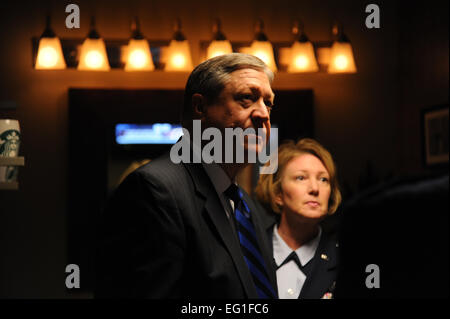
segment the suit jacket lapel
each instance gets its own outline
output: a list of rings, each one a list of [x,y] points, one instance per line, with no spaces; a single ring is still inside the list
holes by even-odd
[[[336,280],[338,257],[335,239],[331,237],[324,231],[314,257],[311,274],[307,277],[300,294],[299,298],[310,299],[316,299],[320,298],[333,286],[333,282]]]
[[[262,224],[265,232],[265,235],[269,243],[270,253],[273,260],[273,244],[272,240],[273,236],[273,231],[274,225],[278,223],[279,216],[275,215],[275,213],[265,210],[261,205],[257,205],[260,207]]]
[[[202,166],[202,164],[184,164],[193,179],[196,190],[205,200],[204,207],[216,230],[222,240],[232,259],[241,280],[243,286],[249,298],[258,298],[258,295],[254,286],[250,273],[243,257],[239,242],[231,227],[230,223],[218,196],[212,184]]]

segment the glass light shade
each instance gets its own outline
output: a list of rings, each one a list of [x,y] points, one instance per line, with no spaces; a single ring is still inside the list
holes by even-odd
[[[232,48],[231,43],[227,40],[213,40],[208,47],[207,52],[207,59],[208,59],[225,54],[232,53]]]
[[[39,42],[38,52],[35,67],[35,69],[41,70],[46,69],[66,69],[66,64],[63,55],[60,41],[58,37],[54,37],[50,38],[46,37],[42,37]]]
[[[125,71],[150,71],[154,70],[154,66],[150,51],[150,47],[147,40],[143,39],[138,40],[136,39],[130,39],[128,46],[128,54],[127,60],[125,66]]]
[[[341,42],[335,41],[331,48],[330,58],[330,62],[328,68],[328,73],[356,73],[357,69],[355,63],[351,44],[348,42]]]
[[[292,73],[307,72],[318,72],[318,65],[314,53],[314,49],[312,44],[310,41],[304,42],[295,41],[291,48],[291,54],[290,61],[288,67],[288,72]]]
[[[87,38],[83,43],[81,50],[79,62],[78,66],[78,70],[102,71],[106,71],[110,70],[110,68],[106,52],[106,48],[103,39],[95,39]]]
[[[277,71],[277,69],[275,61],[273,52],[273,48],[270,42],[268,41],[260,41],[254,40],[251,45],[250,50],[251,54],[254,55],[264,61],[273,72]]]
[[[168,50],[168,56],[165,68],[165,71],[191,71],[193,67],[189,44],[187,40],[181,41],[171,40]]]

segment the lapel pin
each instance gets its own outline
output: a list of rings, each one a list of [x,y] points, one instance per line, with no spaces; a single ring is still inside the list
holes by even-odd
[[[328,292],[324,294],[321,299],[333,299],[333,294],[330,292]]]
[[[329,259],[327,255],[325,254],[321,254],[321,259],[328,261]]]

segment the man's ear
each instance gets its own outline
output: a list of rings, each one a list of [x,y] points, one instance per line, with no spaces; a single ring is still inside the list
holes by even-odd
[[[196,93],[192,95],[192,106],[194,118],[200,118],[200,119],[204,118],[206,109],[206,98],[202,95],[198,93]]]

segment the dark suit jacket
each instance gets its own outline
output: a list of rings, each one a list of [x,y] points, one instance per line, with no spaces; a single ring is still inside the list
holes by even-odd
[[[167,154],[132,172],[119,187],[109,204],[102,219],[97,265],[96,297],[155,298],[258,298],[251,276],[243,257],[238,238],[228,219],[213,185],[200,163],[173,164]],[[271,257],[268,242],[261,223],[258,210],[246,193],[245,199],[250,207],[256,231],[266,263],[270,266]],[[276,290],[275,269],[269,269],[269,276]]]
[[[308,275],[300,293],[299,298],[306,299],[319,299],[323,297],[325,293],[329,292],[333,293],[335,288],[335,283],[337,276],[339,258],[337,236],[336,231],[327,227],[322,227],[322,235],[318,247],[314,256],[310,263],[314,263],[310,266],[312,272]],[[277,214],[264,210],[263,221],[267,237],[270,243],[270,249],[273,257],[273,247],[272,242],[273,228],[279,219]],[[274,260],[272,257],[272,267],[276,269],[276,265]],[[261,209],[264,209],[259,205],[257,206]],[[325,258],[321,258],[323,254]]]

